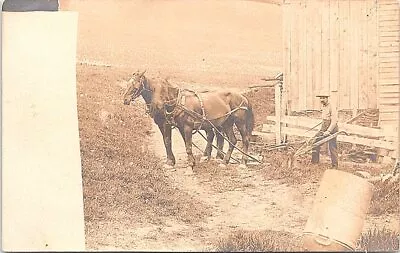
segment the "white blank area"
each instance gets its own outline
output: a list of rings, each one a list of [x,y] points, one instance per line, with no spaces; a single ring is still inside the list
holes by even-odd
[[[2,171],[2,207],[3,251],[34,251],[85,250],[82,183],[76,93],[76,62],[77,24],[78,16],[76,12],[3,12],[2,57],[3,90],[2,107],[3,122]]]

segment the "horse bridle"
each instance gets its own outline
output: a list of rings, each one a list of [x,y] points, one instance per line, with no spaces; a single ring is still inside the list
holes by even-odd
[[[132,96],[132,100],[134,100],[139,97],[145,88],[144,85],[145,78],[142,74],[142,76],[140,76],[139,83],[140,81],[140,85],[139,87]]]
[[[140,84],[139,88],[136,91],[132,96],[132,100],[134,100],[140,96],[143,92],[144,91],[152,92],[153,91],[145,86],[146,78],[144,75],[141,75],[139,80]],[[151,103],[149,104],[146,103],[146,110],[145,108],[146,114],[151,115],[152,108],[152,104]]]

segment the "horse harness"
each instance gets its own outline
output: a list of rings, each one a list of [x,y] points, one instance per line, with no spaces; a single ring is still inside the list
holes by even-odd
[[[199,131],[203,125],[205,121],[212,123],[209,121],[224,117],[226,117],[224,121],[233,113],[240,109],[247,110],[249,108],[243,105],[246,100],[242,100],[241,104],[236,108],[222,116],[214,119],[207,119],[206,113],[204,108],[204,104],[202,99],[198,92],[188,89],[178,89],[178,94],[177,98],[169,101],[175,101],[175,103],[171,104],[166,103],[164,107],[164,112],[166,120],[167,118],[167,123],[175,127],[177,125],[174,119],[174,117],[178,115],[183,112],[187,113],[191,116],[196,119],[200,119],[200,122],[194,122],[195,128],[196,128],[195,132]],[[185,107],[186,99],[187,96],[184,95],[185,92],[189,92],[194,94],[198,98],[200,105],[202,113],[201,115],[198,113]],[[168,111],[167,106],[173,107],[172,111]],[[178,109],[182,110],[177,113]],[[199,125],[196,127],[196,123]]]
[[[193,111],[188,109],[185,106],[186,100],[186,96],[184,95],[181,96],[180,102],[178,106],[186,112],[190,114],[193,118],[202,120],[199,122],[195,121],[194,124],[196,131],[200,130],[203,124],[207,119],[204,107],[204,105],[203,101],[201,97],[198,93],[197,91],[193,91],[188,89],[184,89],[183,91],[194,93],[194,95],[198,98],[200,105],[202,114],[201,115],[196,112]],[[196,128],[196,124],[197,122],[198,126]]]
[[[191,116],[196,119],[201,119],[201,121],[194,123],[196,128],[195,132],[199,131],[203,125],[205,121],[212,123],[209,121],[224,117],[228,118],[231,114],[241,109],[248,110],[248,107],[244,106],[243,105],[246,100],[242,100],[241,104],[236,108],[222,116],[214,119],[207,119],[206,113],[204,108],[204,104],[202,99],[198,92],[193,90],[187,89],[182,90],[178,88],[178,96],[174,99],[166,101],[164,107],[164,116],[168,124],[174,127],[178,126],[173,118],[183,112],[187,113]],[[194,94],[198,98],[200,105],[202,114],[201,115],[198,113],[185,107],[186,97],[185,92],[189,92]],[[136,92],[134,96],[138,96],[140,93],[141,95],[143,91],[154,92],[150,89],[145,86],[146,79],[143,75],[140,79],[140,89]],[[152,117],[153,117],[153,103],[146,103],[146,113]],[[168,107],[172,107],[172,110],[169,110]],[[196,123],[199,125],[196,127]]]

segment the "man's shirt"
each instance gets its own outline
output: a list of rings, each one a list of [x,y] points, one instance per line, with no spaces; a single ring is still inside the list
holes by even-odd
[[[327,131],[332,132],[337,126],[338,121],[337,110],[335,109],[333,110],[330,103],[329,102],[326,106],[322,106],[322,117],[323,123],[321,129],[321,131]]]

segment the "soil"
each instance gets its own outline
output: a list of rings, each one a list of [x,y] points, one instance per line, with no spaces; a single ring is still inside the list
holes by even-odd
[[[79,11],[77,82],[78,109],[84,195],[86,246],[88,250],[103,250],[188,251],[213,250],[217,241],[237,230],[267,230],[284,231],[300,238],[312,206],[322,173],[330,165],[325,154],[320,165],[309,165],[309,157],[300,157],[292,170],[287,169],[288,151],[266,152],[262,145],[253,144],[250,153],[263,157],[263,163],[250,165],[245,169],[240,169],[235,163],[223,168],[213,159],[206,163],[198,163],[193,172],[186,166],[186,155],[183,142],[177,131],[173,130],[173,150],[178,162],[173,170],[164,169],[165,152],[160,132],[146,113],[141,98],[129,106],[123,105],[122,98],[125,82],[134,71],[146,69],[148,76],[160,76],[182,87],[196,89],[233,89],[245,93],[253,104],[257,131],[265,121],[266,116],[274,113],[273,89],[267,88],[247,89],[251,85],[261,85],[266,83],[260,79],[273,76],[282,70],[282,17],[280,1],[182,1],[176,0],[128,1],[124,0],[104,1],[82,0],[74,3],[74,8]],[[386,211],[378,215],[368,215],[363,231],[379,225],[399,232],[398,212]],[[376,175],[389,169],[384,167],[368,165],[360,166],[343,166],[344,170],[352,172],[361,169]],[[196,134],[194,142],[203,149],[206,142]],[[198,162],[202,151],[193,149]],[[234,156],[240,158],[239,154],[235,151]]]

